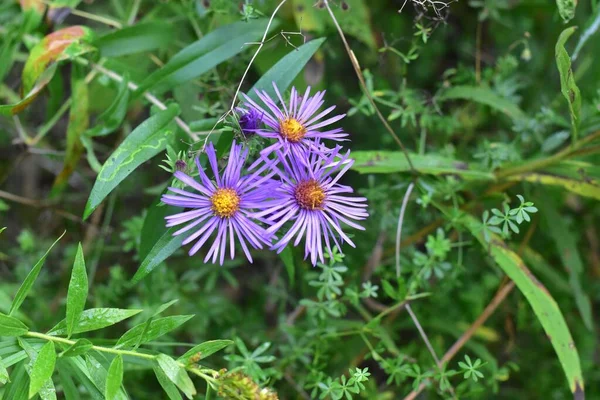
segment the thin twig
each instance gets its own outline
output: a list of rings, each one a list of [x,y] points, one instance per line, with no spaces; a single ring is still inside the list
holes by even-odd
[[[411,160],[408,152],[402,142],[396,134],[380,111],[368,89],[358,61],[349,45],[341,28],[334,14],[330,7],[328,0],[323,0],[324,3],[330,15],[332,20],[338,31],[340,37],[348,54],[356,74],[359,80],[362,90],[376,112],[380,120],[399,146],[404,154],[411,171],[415,175],[417,172]]]

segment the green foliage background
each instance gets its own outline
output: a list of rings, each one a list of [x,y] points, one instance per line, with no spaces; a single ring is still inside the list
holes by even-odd
[[[452,2],[361,0],[212,0],[180,1],[120,0],[2,1],[0,12],[0,399],[108,398],[375,399],[422,398],[533,399],[598,398],[598,309],[600,288],[600,65],[600,5],[597,1],[479,0]],[[314,268],[303,260],[302,248],[288,248],[280,255],[257,251],[252,266],[240,257],[221,266],[202,264],[203,257],[190,257],[164,225],[164,217],[176,210],[158,203],[179,158],[189,162],[210,139],[224,161],[233,139],[245,141],[254,158],[266,142],[243,136],[230,112],[241,90],[252,96],[252,88],[271,90],[273,80],[281,87],[327,89],[326,104],[336,104],[356,163],[344,181],[368,198],[370,216],[363,231],[350,231],[357,246]],[[364,91],[335,24],[340,26],[358,63],[368,96]],[[402,237],[396,232],[403,203]]]

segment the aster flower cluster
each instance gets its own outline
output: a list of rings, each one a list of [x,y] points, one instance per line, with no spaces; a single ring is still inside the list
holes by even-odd
[[[290,243],[297,247],[304,240],[305,256],[314,266],[319,261],[324,263],[324,247],[331,256],[333,245],[341,249],[344,242],[354,247],[354,243],[342,228],[342,224],[358,229],[365,229],[355,222],[368,217],[366,198],[352,196],[353,189],[340,183],[340,179],[353,163],[349,151],[343,152],[339,143],[330,149],[323,141],[342,142],[349,135],[341,129],[328,127],[342,119],[344,115],[329,116],[336,106],[329,107],[319,112],[324,103],[324,90],[311,96],[309,87],[302,96],[293,87],[287,104],[274,83],[277,99],[273,99],[264,91],[256,93],[262,105],[245,95],[245,105],[238,109],[240,116],[239,122],[245,135],[254,134],[276,141],[261,151],[259,159],[245,169],[248,150],[234,141],[226,167],[220,172],[214,145],[208,144],[206,151],[213,179],[209,178],[197,159],[199,182],[180,170],[173,175],[190,190],[173,187],[162,198],[163,203],[188,209],[166,218],[168,227],[183,225],[173,235],[188,235],[182,244],[194,243],[188,253],[194,256],[205,244],[210,247],[203,261],[223,264],[226,252],[234,259],[236,240],[251,263],[252,259],[249,248],[260,249],[265,247],[280,252]]]

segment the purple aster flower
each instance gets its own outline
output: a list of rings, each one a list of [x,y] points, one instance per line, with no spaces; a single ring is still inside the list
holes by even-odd
[[[293,221],[291,228],[273,247],[279,254],[295,236],[294,247],[305,237],[305,259],[310,255],[311,264],[315,265],[318,259],[324,263],[323,243],[331,256],[332,252],[332,242],[341,250],[340,241],[355,246],[349,237],[342,230],[341,223],[357,229],[365,229],[351,220],[363,220],[368,216],[366,198],[349,196],[354,190],[350,187],[339,184],[339,180],[352,165],[354,160],[349,159],[349,151],[345,154],[340,154],[341,146],[336,146],[325,159],[320,153],[312,153],[306,163],[301,163],[292,156],[286,155],[279,151],[277,155],[283,170],[276,168],[283,184],[277,190],[280,194],[281,202],[256,213],[256,217],[265,217],[275,223],[267,229],[267,233],[274,233],[289,221]]]
[[[310,151],[330,151],[324,147],[317,146],[315,141],[325,139],[341,141],[349,135],[340,128],[325,130],[321,129],[342,119],[346,114],[338,115],[322,120],[335,109],[334,105],[318,113],[317,112],[324,103],[325,91],[316,92],[315,96],[310,96],[310,87],[307,88],[303,96],[299,96],[296,88],[292,87],[289,103],[286,105],[275,83],[272,83],[282,108],[277,106],[275,101],[264,91],[256,93],[266,107],[262,107],[244,94],[248,110],[254,110],[262,115],[266,129],[256,129],[257,134],[264,137],[277,139],[276,143],[264,149],[261,153],[264,156],[281,149],[286,156],[290,151],[299,161],[307,160]]]
[[[162,203],[189,209],[190,210],[166,217],[168,227],[187,224],[175,232],[173,236],[183,234],[190,235],[183,241],[183,245],[196,241],[188,254],[193,256],[210,238],[216,232],[215,237],[203,262],[212,258],[212,264],[219,258],[219,264],[223,264],[228,240],[230,256],[233,260],[235,252],[235,238],[239,242],[248,260],[253,262],[246,241],[254,248],[262,248],[263,244],[270,245],[270,234],[259,223],[269,221],[251,216],[252,213],[272,207],[277,201],[270,201],[280,183],[271,179],[275,173],[271,164],[260,160],[253,164],[249,169],[252,173],[242,176],[242,170],[248,154],[247,149],[242,152],[242,146],[233,143],[228,163],[222,174],[219,174],[215,149],[211,142],[207,147],[206,152],[214,177],[214,182],[210,180],[196,158],[200,181],[199,182],[181,171],[176,171],[174,176],[198,193],[169,187],[170,193],[162,196]]]
[[[245,110],[239,109],[241,115],[239,119],[239,123],[241,128],[244,135],[248,136],[256,133],[256,130],[260,127],[263,118],[263,114],[254,108],[250,108],[249,110]]]

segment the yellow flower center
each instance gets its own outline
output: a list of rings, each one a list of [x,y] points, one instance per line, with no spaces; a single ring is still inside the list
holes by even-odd
[[[211,208],[215,215],[224,218],[229,218],[233,216],[239,209],[240,198],[234,189],[221,188],[216,190],[214,194],[211,196],[210,200],[212,204]]]
[[[290,142],[296,143],[302,140],[306,134],[306,130],[304,126],[297,120],[293,118],[288,118],[280,122],[280,134]]]
[[[326,195],[323,189],[315,179],[311,179],[309,180],[298,183],[295,189],[294,195],[297,203],[301,208],[309,210],[322,209]]]

